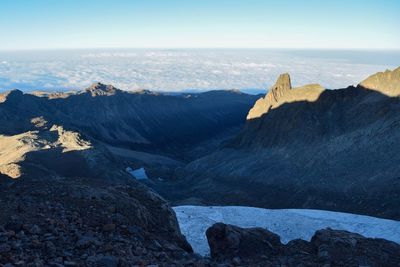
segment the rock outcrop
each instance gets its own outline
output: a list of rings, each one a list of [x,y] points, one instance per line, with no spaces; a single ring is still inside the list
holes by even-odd
[[[361,235],[339,230],[325,229],[317,231],[310,242],[298,239],[291,241],[286,245],[281,243],[279,236],[265,229],[259,228],[249,228],[247,229],[221,223],[217,223],[207,230],[207,236],[211,251],[212,258],[218,261],[229,265],[252,266],[352,266],[356,267],[361,266],[381,267],[386,266],[400,266],[400,246],[399,244],[381,239],[376,239],[366,238]]]
[[[284,73],[286,74],[281,74],[276,82],[270,89],[268,93],[262,98],[260,98],[249,112],[246,119],[251,120],[260,117],[265,114],[271,109],[276,108],[285,103],[289,103],[299,101],[307,101],[312,102],[316,101],[321,93],[323,92],[324,88],[318,84],[312,84],[301,86],[303,87],[292,88],[289,73]]]
[[[233,259],[236,257],[251,259],[255,261],[260,261],[260,257],[272,258],[273,256],[282,253],[283,247],[279,236],[262,228],[252,228],[246,229],[231,225],[227,225],[223,223],[217,223],[207,229],[206,234],[208,242],[210,247],[211,257],[218,260]]]
[[[114,95],[118,93],[121,93],[122,91],[111,85],[107,85],[99,82],[93,84],[84,91],[88,93],[93,97],[98,96],[109,96]]]
[[[280,98],[289,92],[292,88],[290,77],[288,73],[284,73],[279,76],[277,81],[276,81],[275,85],[271,87],[270,92],[268,95],[269,100],[278,102]]]
[[[42,156],[44,161],[38,164],[42,169],[47,164],[50,168],[66,164],[60,161],[68,159],[67,154],[62,154],[68,152],[79,152],[80,156],[84,155],[91,162],[95,161],[96,157],[91,149],[93,148],[90,142],[82,138],[79,133],[72,131],[65,130],[62,126],[53,125],[50,129],[47,129],[47,122],[40,117],[32,119],[32,124],[38,129],[11,136],[0,135],[0,173],[8,176],[12,178],[19,178],[23,173],[24,166],[28,166],[37,156],[39,161]],[[49,163],[44,165],[47,156],[49,159]],[[52,162],[52,156],[55,161]],[[68,168],[71,166],[64,166]]]
[[[371,90],[375,90],[384,94],[391,97],[395,97],[400,95],[400,67],[396,68],[398,69],[392,70],[387,70],[384,72],[379,72],[373,75],[362,81],[359,85],[360,86]]]

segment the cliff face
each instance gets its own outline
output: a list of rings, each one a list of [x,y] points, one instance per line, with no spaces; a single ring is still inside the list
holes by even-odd
[[[400,102],[398,97],[391,97],[383,93],[389,90],[386,85],[399,82],[395,75],[385,74],[379,91],[366,88],[364,82],[358,86],[335,90],[324,90],[315,86],[289,89],[291,86],[279,86],[282,80],[289,80],[280,78],[274,88],[281,88],[281,91],[271,91],[263,98],[257,101],[249,115],[247,123],[242,132],[222,149],[210,155],[194,161],[178,172],[177,176],[184,181],[182,187],[186,189],[174,198],[181,200],[188,196],[197,197],[197,202],[257,206],[269,208],[312,208],[354,212],[399,219],[400,215],[397,207],[400,203],[400,181],[396,175],[400,170],[400,147],[397,143],[400,127]]]

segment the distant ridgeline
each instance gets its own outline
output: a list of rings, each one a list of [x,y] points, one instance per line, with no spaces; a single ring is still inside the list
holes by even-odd
[[[163,149],[171,153],[176,153],[175,148],[190,146],[232,127],[237,127],[243,124],[248,110],[254,103],[257,97],[234,91],[213,91],[197,94],[185,94],[174,96],[155,93],[146,90],[134,92],[122,91],[110,85],[96,83],[82,92],[68,93],[43,93],[24,94],[20,91],[16,90],[0,95],[0,113],[2,117],[0,125],[0,134],[11,135],[35,129],[31,122],[31,118],[42,117],[50,126],[54,124],[61,125],[69,129],[74,129],[90,138],[109,144],[126,147],[137,147]]]

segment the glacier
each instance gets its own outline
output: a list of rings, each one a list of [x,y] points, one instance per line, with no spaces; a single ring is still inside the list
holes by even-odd
[[[346,230],[352,232],[358,233],[366,237],[375,238],[382,238],[400,243],[400,221],[389,220],[367,216],[347,213],[320,210],[302,209],[268,209],[239,206],[178,206],[173,208],[177,216],[181,231],[184,234],[196,253],[204,256],[209,254],[209,248],[205,233],[207,228],[218,222],[235,225],[241,227],[261,227],[280,235],[282,243],[286,243],[294,239],[301,239],[309,241],[317,229],[331,228],[337,230]]]

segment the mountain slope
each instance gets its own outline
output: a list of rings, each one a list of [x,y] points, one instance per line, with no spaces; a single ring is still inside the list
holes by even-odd
[[[170,177],[176,167],[217,149],[221,142],[237,134],[244,123],[248,110],[254,103],[257,97],[234,91],[215,91],[196,94],[165,95],[148,91],[129,92],[120,90],[110,85],[95,83],[84,91],[61,93],[39,93],[25,94],[17,89],[0,95],[0,135],[13,136],[38,130],[33,120],[45,121],[49,126],[56,125],[77,133],[90,142],[94,141],[112,154],[120,162],[124,165],[122,169],[129,167],[139,168],[144,166],[153,178],[161,177],[166,178]],[[13,170],[4,170],[10,173]]]
[[[256,206],[270,208],[315,208],[366,214],[399,219],[400,191],[400,180],[397,174],[400,170],[400,148],[398,144],[400,123],[400,98],[386,95],[386,86],[372,90],[361,86],[335,90],[309,89],[313,97],[306,99],[303,94],[297,99],[292,94],[296,89],[280,90],[286,86],[280,86],[278,79],[278,92],[270,91],[265,98],[258,100],[242,132],[224,148],[210,155],[194,161],[176,173],[181,183],[178,188],[185,188],[170,197],[185,204],[184,198],[197,198],[196,202],[216,204],[235,204]],[[400,69],[395,69],[390,76],[385,73],[382,77],[396,77]],[[400,88],[394,85],[389,90],[394,94],[400,93]],[[390,78],[381,84],[396,84],[397,80]],[[258,116],[253,116],[255,109]]]
[[[179,156],[177,149],[188,148],[226,130],[237,127],[243,124],[247,112],[257,97],[232,91],[215,91],[197,94],[185,94],[174,96],[153,93],[148,91],[128,92],[120,90],[112,86],[98,83],[93,85],[84,91],[61,95],[49,94],[43,96],[24,94],[20,91],[16,90],[2,95],[3,101],[0,105],[1,122],[0,127],[0,133],[11,135],[32,130],[30,120],[35,117],[42,117],[50,123],[59,125],[75,130],[92,138],[107,144],[127,148],[136,148],[161,151]]]

